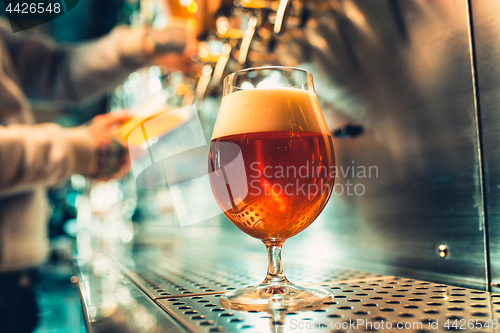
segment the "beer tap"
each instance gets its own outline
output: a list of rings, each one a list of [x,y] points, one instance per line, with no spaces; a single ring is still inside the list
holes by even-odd
[[[276,35],[282,35],[285,31],[287,27],[293,26],[298,28],[302,28],[305,24],[309,15],[308,14],[307,8],[304,3],[300,0],[280,0],[278,5],[274,19],[274,25],[273,30]],[[272,17],[270,17],[270,21],[272,21]]]
[[[239,45],[239,51],[237,55],[237,60],[239,64],[245,64],[246,62],[250,47],[252,41],[259,23],[259,19],[252,14],[248,14],[249,17],[246,25],[246,29],[231,27],[228,17],[222,16],[217,19],[216,30],[217,37],[227,40],[227,43],[234,49]],[[237,17],[232,17],[233,19],[237,19]]]
[[[266,20],[273,24],[273,31],[276,35],[280,35],[284,33],[287,26],[303,27],[308,17],[308,12],[306,6],[302,0],[281,0],[277,1],[259,0],[239,0],[238,7],[245,10],[253,12],[256,17],[261,18],[262,22],[260,22],[259,26],[264,26]]]
[[[364,132],[364,128],[362,125],[352,122],[348,122],[350,123],[345,124],[338,128],[332,131],[333,136],[337,138],[346,139],[352,139],[357,137],[363,134]]]
[[[274,5],[277,0],[235,0],[235,8],[233,11],[233,15],[242,15],[241,11],[242,12],[250,13],[258,19],[258,26],[264,26],[267,20],[269,13],[274,12],[276,8],[272,9],[274,7],[278,8]]]
[[[245,32],[244,36],[242,40],[238,57],[238,61],[240,64],[244,64],[246,62],[251,42],[254,36],[257,24],[257,18],[254,16],[250,18],[248,22],[248,26]]]
[[[225,43],[222,48],[221,53],[215,67],[211,82],[210,81],[211,86],[215,87],[220,86],[224,71],[227,65],[231,55],[232,47],[229,43]]]
[[[197,101],[201,101],[204,97],[210,81],[212,76],[213,69],[211,65],[210,64],[206,64],[203,68],[201,72],[201,75],[198,81],[195,91],[194,99]]]
[[[289,0],[280,0],[280,1],[276,14],[275,20],[274,27],[273,31],[278,35],[282,34],[285,30],[285,21],[289,12],[289,4],[292,2]]]
[[[207,89],[210,87],[211,90],[220,86],[224,72],[231,58],[231,55],[233,48],[229,41],[220,46],[221,41],[217,40],[213,40],[208,42],[203,43],[198,54],[198,57],[201,62],[205,64],[201,72],[202,72],[197,86],[195,95],[196,100],[201,100],[206,94]],[[220,47],[220,51],[216,51]]]

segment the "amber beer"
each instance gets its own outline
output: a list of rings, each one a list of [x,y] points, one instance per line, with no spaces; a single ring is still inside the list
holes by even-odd
[[[334,184],[335,174],[331,166],[335,165],[332,141],[314,93],[292,88],[243,90],[227,95],[223,99],[210,145],[209,159],[209,168],[216,171],[230,164],[234,158],[234,153],[225,152],[226,142],[238,145],[244,162],[248,193],[245,198],[233,198],[232,208],[225,209],[224,213],[239,229],[256,238],[264,240],[284,240],[297,234],[310,225],[321,212],[327,202]],[[230,188],[213,181],[211,172],[212,191],[220,207],[225,206],[219,201]]]

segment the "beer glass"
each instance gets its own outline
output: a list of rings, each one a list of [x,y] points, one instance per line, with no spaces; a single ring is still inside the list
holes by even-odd
[[[284,241],[302,231],[314,221],[324,208],[330,196],[335,181],[335,160],[332,139],[315,94],[312,75],[305,70],[288,67],[262,67],[242,70],[228,75],[224,80],[224,94],[210,143],[209,160],[210,182],[216,201],[230,221],[245,233],[264,242],[268,253],[268,271],[265,280],[259,285],[229,292],[220,297],[221,306],[234,309],[265,311],[279,308],[298,309],[331,300],[332,295],[329,290],[296,286],[285,278],[281,264],[281,251]]]

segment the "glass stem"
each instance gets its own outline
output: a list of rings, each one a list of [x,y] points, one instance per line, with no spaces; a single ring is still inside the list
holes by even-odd
[[[268,257],[268,269],[266,279],[264,282],[265,283],[279,284],[288,282],[283,272],[283,269],[281,265],[281,257],[282,243],[277,244],[275,243],[269,243],[265,243],[267,249]]]

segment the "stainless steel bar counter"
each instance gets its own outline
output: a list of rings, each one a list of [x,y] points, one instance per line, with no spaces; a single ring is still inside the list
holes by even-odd
[[[303,240],[293,244],[290,250],[291,256],[284,252],[284,265],[286,274],[292,282],[302,285],[316,285],[330,288],[334,294],[334,301],[299,311],[278,310],[271,313],[253,311],[247,312],[229,310],[219,306],[219,296],[227,291],[261,282],[266,266],[265,254],[257,243],[247,242],[237,236],[221,235],[209,241],[179,239],[161,244],[142,246],[137,244],[133,247],[93,254],[91,260],[75,260],[85,318],[90,332],[320,332],[355,332],[370,331],[389,332],[402,329],[406,332],[422,332],[461,329],[468,332],[497,332],[500,315],[500,295],[479,290],[386,274],[379,274],[337,265],[312,257],[308,259],[298,254],[297,244],[307,245]]]

